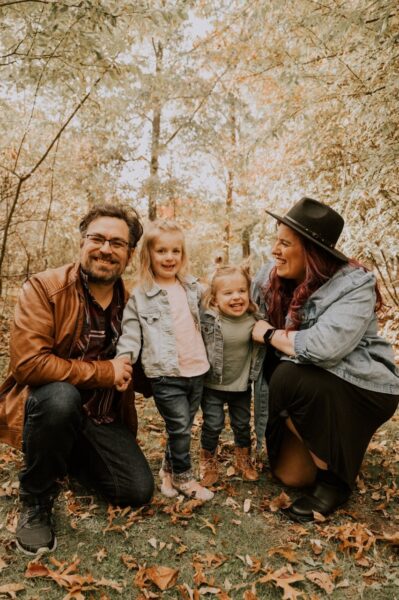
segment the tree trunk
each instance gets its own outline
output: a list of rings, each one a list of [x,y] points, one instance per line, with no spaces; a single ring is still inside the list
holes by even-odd
[[[148,209],[149,218],[151,221],[157,219],[157,203],[159,187],[159,163],[160,141],[162,104],[158,95],[154,102],[152,122],[151,152],[150,167],[150,180],[149,184]],[[159,85],[158,77],[162,70],[163,47],[160,41],[155,45],[153,40],[153,46],[156,60],[155,81],[155,86]]]
[[[231,219],[233,203],[234,181],[234,172],[230,162],[227,174],[226,199],[226,220],[224,232],[224,261],[227,265],[229,261],[231,238]],[[231,162],[231,157],[235,157],[236,151],[237,138],[236,131],[236,119],[235,100],[233,94],[230,93],[228,97],[229,115],[229,120],[228,124],[230,131],[230,144],[231,142],[229,159]]]
[[[250,242],[250,231],[247,227],[242,232],[242,238],[241,236],[242,244],[242,253],[243,259],[245,259],[249,257],[251,253]]]

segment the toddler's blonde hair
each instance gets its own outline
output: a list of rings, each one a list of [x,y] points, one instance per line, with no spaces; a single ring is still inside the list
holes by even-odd
[[[238,265],[239,266],[227,265],[223,266],[216,269],[212,276],[210,284],[204,295],[202,303],[205,309],[211,308],[216,309],[216,296],[218,283],[221,279],[238,274],[243,276],[248,286],[249,298],[249,303],[248,312],[252,313],[256,312],[258,308],[251,298],[250,294],[251,286],[251,278],[248,264]]]
[[[182,250],[181,265],[176,277],[180,279],[187,273],[188,267],[188,260],[183,230],[180,227],[176,222],[168,220],[163,220],[159,219],[149,223],[145,226],[140,248],[139,258],[140,262],[139,272],[140,274],[140,285],[146,290],[150,289],[154,284],[156,278],[151,266],[151,262],[150,249],[159,237],[164,233],[173,233],[178,235]]]

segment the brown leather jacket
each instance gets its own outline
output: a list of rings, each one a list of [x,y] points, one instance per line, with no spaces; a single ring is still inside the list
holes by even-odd
[[[28,397],[30,388],[57,381],[66,381],[80,388],[112,387],[114,382],[114,370],[110,360],[96,361],[83,361],[68,358],[76,340],[80,337],[84,316],[84,295],[78,275],[79,262],[48,270],[33,276],[23,285],[16,309],[11,332],[9,376],[0,388],[0,440],[16,447],[21,447],[25,403]],[[121,395],[118,411],[123,422],[136,434],[137,428],[137,415],[134,403],[134,392],[131,388]],[[125,292],[126,300],[129,295]]]

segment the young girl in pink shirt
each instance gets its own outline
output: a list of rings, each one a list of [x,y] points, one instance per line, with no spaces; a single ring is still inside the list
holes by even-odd
[[[201,298],[201,289],[197,279],[187,274],[188,261],[183,232],[174,222],[159,220],[149,224],[144,233],[140,253],[140,281],[133,291],[124,312],[121,336],[118,343],[117,356],[127,355],[134,364],[141,350],[141,359],[145,373],[150,380],[156,405],[165,422],[168,439],[162,467],[160,471],[162,494],[172,498],[180,492],[187,496],[206,501],[213,497],[213,493],[198,483],[193,475],[190,452],[191,433],[194,417],[201,402],[204,375],[210,369],[200,329],[199,305]]]

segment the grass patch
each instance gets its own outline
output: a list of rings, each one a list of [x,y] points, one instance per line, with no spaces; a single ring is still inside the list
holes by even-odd
[[[5,446],[0,446],[1,477],[0,482],[0,598],[43,599],[92,599],[132,598],[195,599],[208,598],[253,600],[257,598],[363,598],[375,600],[398,597],[398,482],[398,415],[375,435],[365,459],[357,490],[345,508],[323,522],[301,526],[290,522],[276,508],[276,498],[289,491],[274,481],[266,465],[258,483],[245,483],[226,473],[232,462],[232,434],[228,428],[223,434],[220,456],[222,477],[213,500],[203,505],[182,498],[165,500],[157,491],[150,506],[140,510],[116,510],[74,482],[66,482],[55,506],[55,514],[58,548],[52,555],[45,555],[33,564],[27,557],[17,552],[13,540],[17,516],[18,472],[22,458],[19,453]],[[155,474],[159,469],[165,440],[162,422],[151,399],[138,398],[141,444]],[[193,434],[193,456],[196,463],[200,420],[199,416]],[[170,589],[161,590],[157,585],[166,583],[169,578]],[[27,578],[28,573],[41,576]]]

